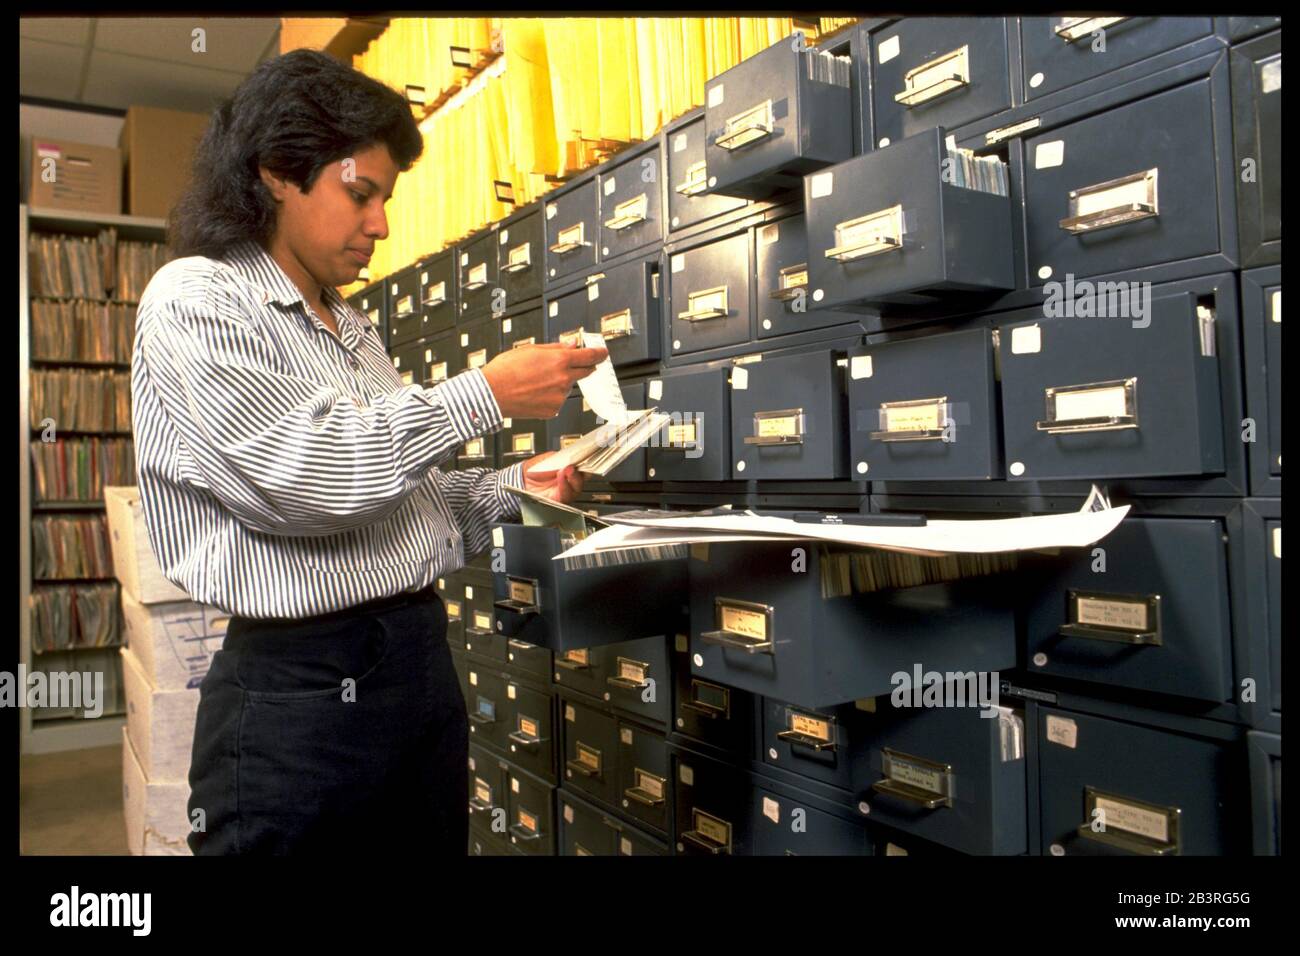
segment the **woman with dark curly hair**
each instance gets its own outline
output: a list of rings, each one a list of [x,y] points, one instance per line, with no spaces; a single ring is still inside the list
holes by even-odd
[[[440,470],[465,442],[500,429],[504,418],[549,418],[607,352],[555,344],[516,349],[431,387],[402,384],[373,325],[341,299],[335,287],[353,282],[388,229],[384,210],[398,177],[420,157],[423,141],[400,94],[319,52],[300,50],[262,64],[214,114],[196,152],[191,183],[169,219],[169,242],[176,257],[154,275],[140,302],[131,370],[138,481],[151,543],[164,574],[197,600],[232,614],[227,634],[201,687],[190,774],[190,847],[195,854],[355,854],[381,850],[399,835],[403,853],[466,853],[467,717],[445,637],[446,615],[433,584],[487,546],[492,525],[518,517],[518,502],[503,486],[523,486],[562,501],[571,500],[582,481],[572,470],[529,472],[539,457],[504,469]]]

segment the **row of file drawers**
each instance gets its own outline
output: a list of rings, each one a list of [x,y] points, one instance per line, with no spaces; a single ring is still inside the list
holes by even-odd
[[[571,616],[573,608],[590,605],[597,595],[644,595],[642,599],[617,601],[647,613],[689,600],[690,626],[671,637],[677,660],[675,726],[704,724],[712,734],[735,718],[741,723],[718,742],[731,750],[745,741],[748,707],[729,705],[735,690],[808,705],[841,704],[889,692],[894,676],[922,660],[927,670],[1004,671],[1020,665],[1035,675],[1091,685],[1093,692],[1157,696],[1177,708],[1281,730],[1281,517],[1277,501],[1260,498],[1241,505],[1169,501],[1131,515],[1094,549],[1073,549],[1054,557],[1022,556],[1013,572],[868,592],[845,593],[842,583],[855,558],[784,545],[718,544],[693,549],[691,558],[568,570],[550,559],[561,547],[553,529],[507,526],[502,569],[494,578],[495,594],[528,608],[511,611],[507,630],[556,649],[587,648],[576,653],[585,666],[593,660],[636,671],[638,686],[669,671],[655,642],[653,660],[613,652],[609,640],[659,632],[675,619],[646,617],[607,631],[598,620]],[[573,688],[598,698],[609,693],[595,667],[588,678],[565,675]],[[885,510],[933,512],[936,502],[897,496],[878,506]],[[913,576],[933,572],[926,559],[895,557],[891,573]],[[1030,502],[986,503],[987,517],[1035,510]],[[981,509],[980,499],[967,498],[951,506],[968,518]],[[637,716],[662,725],[665,714],[641,709]],[[859,574],[885,573],[873,563],[856,569]],[[647,573],[663,575],[647,586]]]
[[[810,291],[826,304],[916,305],[914,297],[946,290],[1034,288],[1056,276],[1088,277],[1146,265],[1217,256],[1210,268],[1236,264],[1233,196],[1241,193],[1243,261],[1250,266],[1280,259],[1280,32],[1255,39],[1232,52],[1238,160],[1249,160],[1259,175],[1238,177],[1227,159],[1234,121],[1228,114],[1228,51],[1219,44],[1194,47],[1209,53],[1161,78],[1133,75],[1132,63],[1213,33],[1211,18],[1139,18],[1109,27],[1106,55],[1060,38],[1047,18],[1033,18],[1033,45],[1062,58],[1061,69],[1032,71],[1035,95],[1047,95],[1046,113],[1025,121],[1030,128],[998,142],[1024,141],[1023,162],[1012,163],[1012,193],[1026,205],[1024,255],[1011,278],[1011,224],[1006,197],[974,196],[945,179],[945,150],[934,145],[941,132],[961,129],[962,145],[989,146],[985,130],[968,141],[969,125],[1009,109],[1007,74],[999,73],[1013,19],[914,18],[875,31],[874,91],[921,82],[915,98],[899,93],[874,104],[875,149],[853,159],[845,142],[847,89],[831,109],[801,90],[829,85],[810,80],[802,60],[822,55],[779,44],[711,81],[708,108],[669,126],[659,140],[622,156],[456,247],[413,265],[359,295],[361,310],[386,312],[392,345],[515,307],[539,295],[544,243],[548,286],[634,251],[658,245],[687,227],[744,213],[745,200],[710,193],[734,180],[749,183],[743,169],[773,170],[806,196],[815,253],[809,269]],[[1142,82],[1071,103],[1052,96],[1055,82],[1073,83],[1097,70]],[[727,88],[758,103],[724,119]],[[942,48],[948,38],[964,40],[952,50],[913,64]],[[768,128],[790,103],[781,129]],[[737,115],[751,125],[727,132]],[[1158,140],[1143,134],[1154,127],[1166,130]],[[714,156],[715,174],[697,154]],[[813,117],[801,126],[799,108]],[[769,117],[754,127],[755,111]]]
[[[471,740],[468,759],[468,810],[470,817],[469,854],[476,855],[554,856],[556,852],[556,786],[535,776],[515,764]]]

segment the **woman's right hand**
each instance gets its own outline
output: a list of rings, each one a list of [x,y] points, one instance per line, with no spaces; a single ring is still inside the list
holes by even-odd
[[[608,354],[607,349],[570,346],[562,343],[547,343],[507,349],[481,368],[492,390],[504,418],[539,419],[554,418],[569,395],[575,382],[589,375]]]

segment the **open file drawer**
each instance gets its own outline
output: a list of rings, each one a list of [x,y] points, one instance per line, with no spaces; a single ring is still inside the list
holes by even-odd
[[[929,130],[805,177],[810,299],[817,308],[857,305],[878,307],[933,306],[940,294],[1012,289],[1014,285],[1011,204],[1006,193],[1006,166],[998,159],[972,158],[969,165],[946,147],[942,129]]]
[[[705,153],[710,192],[758,200],[801,185],[802,174],[848,158],[852,153],[850,60],[802,48],[786,38],[707,81],[705,90],[707,135]]]
[[[648,147],[629,152],[627,157],[609,165],[599,176],[600,188],[600,226],[601,260],[613,259],[637,249],[663,243],[663,234],[660,139],[656,136]]]
[[[673,417],[660,434],[658,441],[646,449],[647,475],[650,479],[665,481],[725,481],[731,478],[731,428],[729,380],[731,365],[701,369],[687,367],[646,383],[647,402]]]
[[[565,549],[559,529],[506,524],[494,529],[494,544],[504,550],[504,570],[494,574],[495,611],[499,631],[510,637],[559,651],[590,647],[652,636],[675,634],[681,628],[681,607],[686,591],[686,568],[681,558],[567,570],[551,558]],[[644,594],[645,601],[610,601],[610,594]]]

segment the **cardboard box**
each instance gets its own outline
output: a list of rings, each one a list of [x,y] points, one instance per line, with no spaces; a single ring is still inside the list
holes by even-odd
[[[143,106],[130,106],[118,141],[125,171],[125,209],[130,215],[166,218],[189,181],[194,152],[208,124],[209,115]]]
[[[192,856],[187,842],[190,826],[187,813],[190,790],[188,782],[172,783],[151,782],[144,771],[127,730],[124,726],[122,745],[123,806],[129,852],[133,855],[169,855]]]
[[[161,690],[178,690],[197,689],[208,672],[213,655],[221,648],[230,617],[218,608],[194,602],[174,602],[159,604],[141,604],[123,590],[121,594],[125,643],[135,656],[152,685]]]
[[[114,572],[124,591],[143,604],[149,604],[192,600],[190,595],[164,577],[151,547],[137,486],[105,486],[104,493]]]
[[[56,209],[99,214],[121,214],[121,154],[119,149],[77,143],[33,134],[30,173],[29,206],[40,209]]]
[[[303,48],[320,50],[348,65],[352,65],[352,57],[365,49],[371,40],[383,33],[388,24],[388,18],[376,17],[332,18],[326,17],[307,17],[303,18],[281,18],[280,54]]]
[[[137,658],[128,648],[120,650],[127,703],[126,724],[141,765],[150,781],[161,782],[187,781],[191,761],[195,726],[200,694],[198,690],[160,690],[150,682]]]

